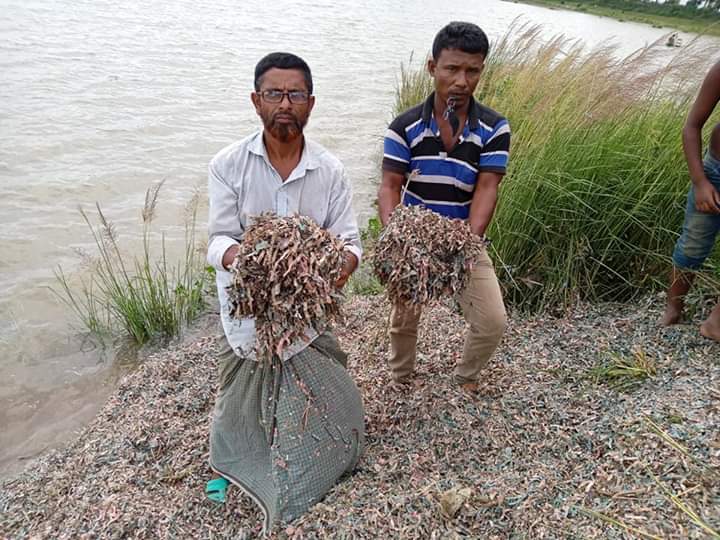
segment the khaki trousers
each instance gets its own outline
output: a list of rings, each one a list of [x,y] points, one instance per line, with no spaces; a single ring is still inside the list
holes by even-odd
[[[499,284],[496,277],[491,259],[485,252],[479,263],[472,271],[466,287],[458,298],[465,319],[469,324],[469,330],[466,336],[463,355],[455,370],[455,379],[459,384],[478,381],[481,371],[486,365],[499,344],[506,327],[506,313]],[[422,310],[409,308],[396,304],[392,309],[390,335],[391,351],[389,363],[392,378],[397,381],[403,380],[413,372],[416,359],[417,329]]]

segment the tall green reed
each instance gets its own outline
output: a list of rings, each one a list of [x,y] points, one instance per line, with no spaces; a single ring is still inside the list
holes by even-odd
[[[207,281],[207,276],[196,246],[196,227],[199,198],[197,192],[186,205],[184,218],[185,234],[184,251],[181,259],[171,264],[168,260],[164,233],[160,239],[159,255],[154,256],[151,227],[156,211],[162,181],[151,186],[147,191],[142,213],[142,251],[138,254],[128,255],[122,251],[115,226],[107,219],[100,206],[96,205],[98,223],[94,224],[89,214],[80,208],[80,212],[89,229],[97,249],[97,256],[86,259],[87,275],[80,278],[80,286],[73,286],[61,267],[55,271],[60,288],[55,292],[75,313],[90,332],[101,337],[113,334],[120,328],[138,344],[179,335],[184,327],[201,313],[204,306],[204,292]]]
[[[489,231],[500,278],[509,301],[520,308],[535,309],[569,304],[579,299],[606,300],[628,300],[638,293],[664,285],[671,265],[670,255],[681,226],[689,180],[681,146],[681,129],[699,81],[710,65],[710,55],[695,46],[685,47],[681,60],[661,62],[658,47],[647,47],[619,60],[613,45],[587,50],[582,43],[560,36],[543,40],[539,26],[514,26],[492,48],[476,95],[477,99],[508,117],[513,133],[509,175],[502,182],[495,216]],[[432,90],[432,82],[425,70],[402,68],[395,109],[400,111],[418,102]],[[711,271],[703,277],[714,293],[720,291],[720,258],[717,253],[708,263]]]

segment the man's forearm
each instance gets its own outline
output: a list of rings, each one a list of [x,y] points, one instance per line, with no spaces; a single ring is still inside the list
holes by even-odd
[[[484,235],[492,219],[496,207],[497,199],[497,187],[483,189],[480,193],[476,193],[472,202],[470,212],[470,228],[473,233],[480,236]]]
[[[692,182],[695,186],[708,181],[703,168],[702,160],[701,137],[700,129],[695,126],[690,125],[686,125],[682,131],[683,148]]]
[[[378,200],[379,214],[382,225],[386,226],[394,209],[400,204],[400,191],[389,187],[381,187],[378,194]]]

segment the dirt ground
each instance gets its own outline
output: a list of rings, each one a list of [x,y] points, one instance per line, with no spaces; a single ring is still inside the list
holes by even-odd
[[[419,341],[417,374],[408,388],[392,389],[386,367],[388,308],[383,297],[353,297],[345,307],[347,322],[336,331],[350,355],[349,369],[362,393],[366,415],[367,449],[355,473],[342,479],[307,515],[271,531],[272,538],[709,538],[720,529],[720,345],[702,338],[691,324],[662,329],[657,326],[660,306],[656,299],[629,305],[582,305],[562,316],[512,317],[501,347],[484,375],[478,397],[466,396],[452,381],[453,366],[461,354],[465,324],[452,304],[435,306],[424,314]],[[97,417],[70,445],[41,458],[0,487],[0,538],[254,538],[260,534],[262,515],[248,498],[230,488],[226,504],[218,507],[205,499],[203,489],[208,477],[208,433],[216,383],[213,336],[158,353],[124,379]]]

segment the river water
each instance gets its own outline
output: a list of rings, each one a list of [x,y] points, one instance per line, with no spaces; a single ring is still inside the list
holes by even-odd
[[[383,1],[278,0],[141,2],[136,0],[0,0],[0,292],[0,475],[19,470],[28,459],[65,440],[91,419],[123,371],[122,356],[96,348],[77,329],[77,321],[49,290],[56,285],[53,270],[59,265],[73,278],[84,271],[78,252],[94,250],[90,234],[77,209],[99,202],[124,241],[137,241],[144,193],[151,183],[166,178],[160,198],[156,228],[167,233],[171,251],[179,249],[185,204],[196,189],[204,190],[207,163],[217,150],[260,126],[249,101],[254,65],[261,56],[275,50],[293,51],[306,59],[313,70],[317,100],[307,133],[342,158],[354,185],[356,210],[362,222],[370,216],[378,177],[377,166],[383,132],[390,118],[400,63],[425,57],[437,30],[451,20],[471,20],[481,25],[492,39],[500,37],[516,18],[543,25],[546,34],[562,33],[594,45],[615,41],[622,56],[659,39],[670,30],[496,0],[478,0],[450,5],[443,0]]]

